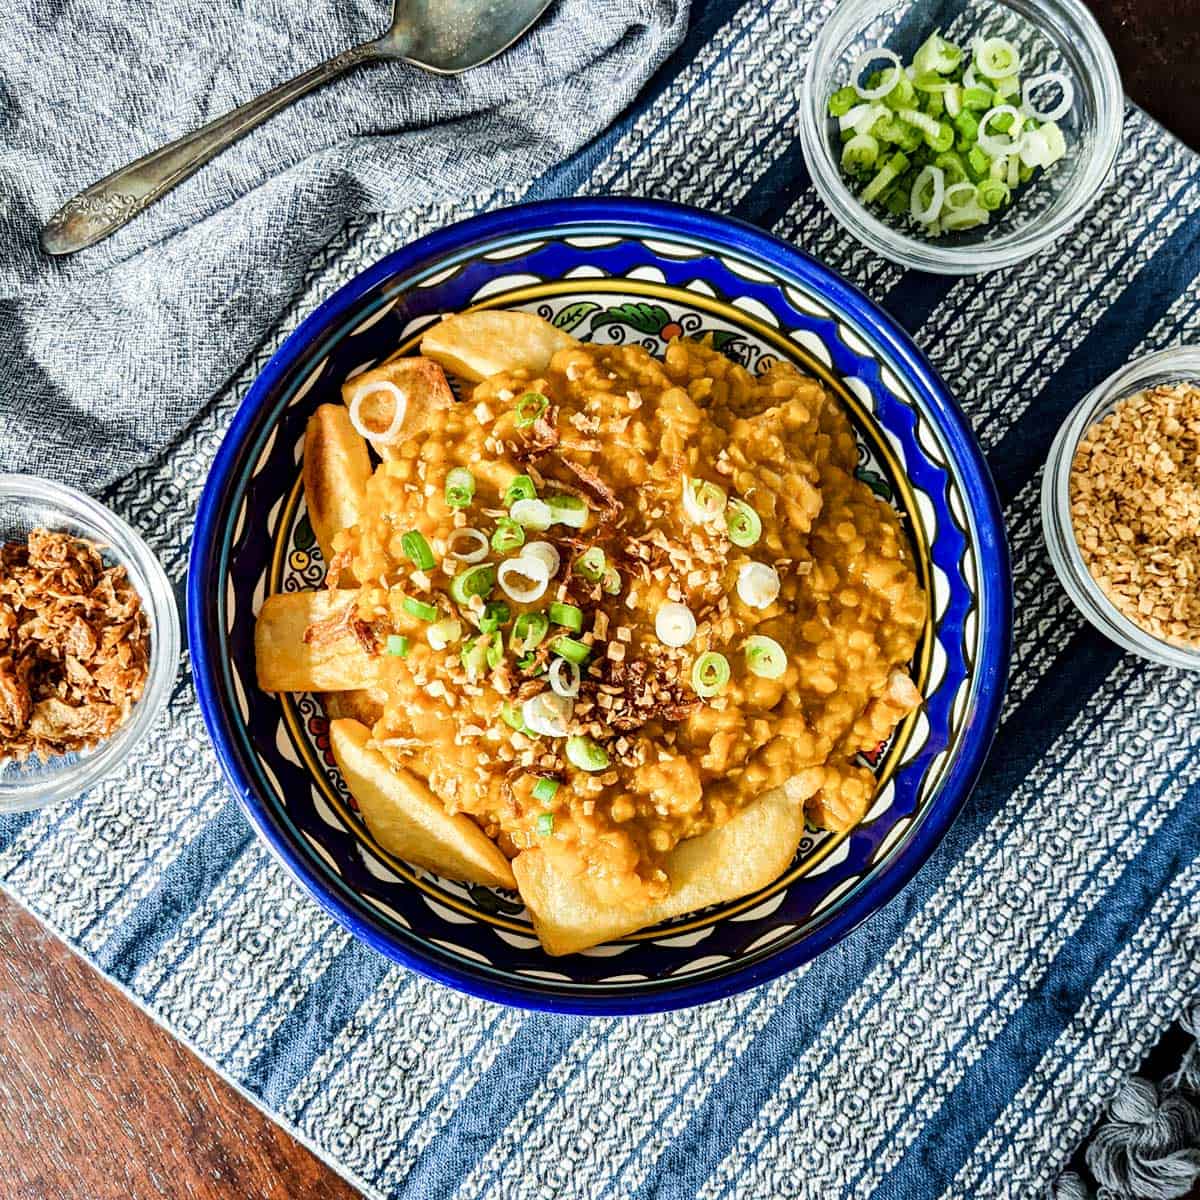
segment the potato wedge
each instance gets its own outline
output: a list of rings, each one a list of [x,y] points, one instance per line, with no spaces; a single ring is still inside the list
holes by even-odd
[[[322,699],[329,720],[344,719],[353,719],[370,728],[379,720],[383,712],[386,695],[381,689],[360,689],[348,691],[327,693]]]
[[[339,628],[339,617],[353,605],[358,594],[354,588],[315,592],[280,593],[267,597],[258,616],[255,631],[256,666],[259,688],[269,692],[296,691],[334,692],[370,687],[379,681],[380,660],[366,652],[349,627]],[[306,641],[305,635],[310,626],[321,622],[327,622],[328,634]]]
[[[384,431],[389,427],[395,412],[395,398],[387,388],[371,392],[371,384],[388,383],[400,389],[405,399],[405,413],[401,426],[402,441],[420,435],[439,425],[443,413],[457,402],[441,366],[427,357],[406,357],[386,362],[345,382],[342,386],[342,397],[348,411],[356,395],[363,394],[358,408],[360,419],[368,430]],[[394,447],[372,438],[370,444],[381,457],[387,459],[394,456]]]
[[[391,767],[384,757],[368,744],[371,732],[357,720],[334,720],[330,726],[331,749],[368,828],[379,844],[396,856],[450,878],[509,888],[516,886],[509,862],[497,847],[467,815],[448,814],[426,785],[409,772]]]
[[[421,344],[421,354],[438,362],[450,373],[475,382],[500,372],[525,368],[534,372],[544,372],[555,352],[578,344],[576,339],[534,314],[500,310],[481,310],[449,316],[424,333]]]
[[[303,483],[309,519],[326,565],[332,562],[334,553],[332,545],[335,534],[356,524],[372,469],[366,441],[355,431],[345,406],[325,403],[316,409],[307,422],[303,456]],[[343,571],[343,579],[348,579],[352,573],[347,569]]]
[[[535,931],[547,952],[554,956],[574,953],[655,924],[665,919],[749,894],[778,878],[792,861],[804,833],[803,805],[788,800],[782,789],[775,789],[752,802],[722,827],[680,843],[668,856],[665,866],[671,881],[671,894],[662,902],[636,909],[617,909],[599,902],[586,876],[569,876],[555,871],[552,858],[538,848],[518,854],[512,865],[521,895],[532,915]]]

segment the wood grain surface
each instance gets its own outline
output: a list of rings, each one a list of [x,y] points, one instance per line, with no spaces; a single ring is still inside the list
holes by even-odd
[[[341,1200],[358,1194],[203,1065],[28,916],[0,894],[0,1200],[255,1200],[278,1197]],[[1200,0],[1087,0],[1117,52],[1127,93],[1191,146],[1200,149]]]
[[[1100,24],[1117,57],[1126,94],[1194,150],[1200,151],[1200,103],[1197,99],[1197,87],[1200,83],[1200,0],[1085,0]]]
[[[281,1197],[350,1198],[359,1194],[213,1073],[10,900],[0,894],[0,1197],[7,1200],[250,1200]]]

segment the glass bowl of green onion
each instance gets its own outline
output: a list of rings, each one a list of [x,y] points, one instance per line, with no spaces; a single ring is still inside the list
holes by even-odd
[[[803,88],[800,137],[815,187],[836,216],[855,236],[884,256],[907,267],[943,274],[968,274],[1010,266],[1046,248],[1080,219],[1110,177],[1120,145],[1124,104],[1118,68],[1103,34],[1080,0],[970,0],[966,3],[915,3],[911,0],[844,0],[816,38]]]

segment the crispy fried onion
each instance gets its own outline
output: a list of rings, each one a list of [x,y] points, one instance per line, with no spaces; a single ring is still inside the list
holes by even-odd
[[[379,639],[373,626],[358,616],[356,602],[352,601],[327,617],[312,623],[306,628],[303,639],[306,644],[320,645],[337,641],[348,635],[353,636],[367,654],[379,654]]]
[[[581,683],[581,692],[608,693],[612,702],[605,715],[605,722],[615,732],[629,732],[640,728],[653,720],[676,722],[684,720],[701,707],[702,702],[680,682],[645,660],[615,662],[603,660],[603,674],[599,680],[588,676]]]
[[[97,546],[86,540],[37,528],[25,542],[0,543],[0,758],[48,757],[82,751],[111,735],[126,719],[143,692],[149,666],[149,630],[139,597],[122,566],[106,566]]]

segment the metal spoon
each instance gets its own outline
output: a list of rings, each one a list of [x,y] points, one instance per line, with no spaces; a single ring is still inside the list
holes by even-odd
[[[394,0],[391,28],[379,38],[349,49],[193,132],[112,173],[66,202],[41,229],[41,247],[51,255],[70,254],[104,239],[252,129],[299,98],[350,69],[366,63],[402,60],[437,74],[453,75],[487,62],[518,40],[544,12],[551,0]]]

